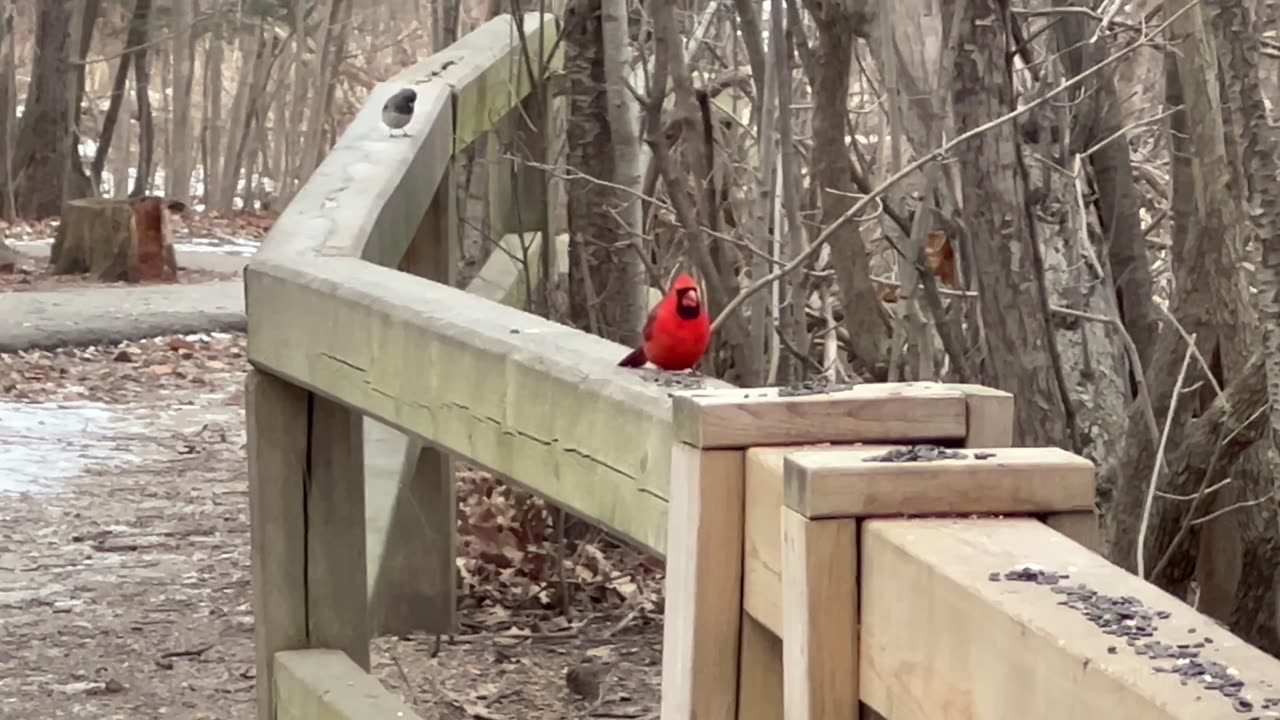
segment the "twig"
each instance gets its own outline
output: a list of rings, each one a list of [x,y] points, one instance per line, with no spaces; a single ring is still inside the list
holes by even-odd
[[[1146,45],[1148,39],[1160,32],[1183,14],[1198,5],[1199,0],[1192,0],[1152,30],[1088,70],[1065,81],[1036,100],[961,134],[908,164],[885,180],[871,193],[857,202],[823,229],[808,248],[785,266],[754,282],[728,302],[712,324],[713,332],[751,296],[805,264],[828,243],[841,226],[860,216],[865,207],[903,179],[928,163],[937,160],[959,145],[1030,112],[1048,101],[1099,73],[1138,48]]]
[[[1213,387],[1217,396],[1221,396],[1223,391],[1206,360],[1195,344],[1194,339],[1168,309],[1156,302],[1156,307],[1164,314],[1166,318],[1181,335],[1188,344],[1199,365]]]
[[[413,683],[409,679],[394,649],[388,647],[387,652],[397,670],[409,696],[410,704],[414,706],[418,706],[418,700]]]
[[[1249,507],[1269,501],[1275,497],[1275,493],[1271,492],[1262,497],[1251,500],[1238,502],[1215,511],[1204,516],[1190,521],[1189,525],[1194,526],[1204,523],[1232,511]]]
[[[1196,493],[1185,495],[1178,495],[1161,491],[1157,491],[1157,496],[1164,499],[1179,501],[1192,501],[1201,496],[1210,494],[1228,485],[1232,482],[1232,478],[1227,478],[1210,487],[1202,489]]]
[[[164,652],[159,657],[163,659],[186,657],[199,657],[215,646],[214,641],[191,649],[176,650]]]
[[[1161,435],[1149,485],[1146,496],[1138,534],[1136,557],[1138,577],[1144,579],[1148,577],[1145,572],[1145,541],[1149,525],[1152,506],[1157,482],[1163,462],[1166,445],[1178,400],[1190,361],[1195,337],[1193,334],[1191,344],[1186,352],[1173,389],[1163,431]]]

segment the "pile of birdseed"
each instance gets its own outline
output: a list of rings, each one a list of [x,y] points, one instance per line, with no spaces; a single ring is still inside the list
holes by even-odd
[[[1146,657],[1152,662],[1163,661],[1152,668],[1157,672],[1177,675],[1182,685],[1198,682],[1205,690],[1216,691],[1231,702],[1234,710],[1241,714],[1262,710],[1280,709],[1280,697],[1267,697],[1259,703],[1244,695],[1245,681],[1238,677],[1238,671],[1221,663],[1199,658],[1201,650],[1214,642],[1211,636],[1190,637],[1188,642],[1171,644],[1152,639],[1159,627],[1159,621],[1172,617],[1169,611],[1148,609],[1139,598],[1128,596],[1113,596],[1100,593],[1084,583],[1062,584],[1071,575],[1028,565],[1022,565],[1007,571],[990,573],[988,579],[993,582],[1005,581],[1024,582],[1050,587],[1051,592],[1064,596],[1057,604],[1075,610],[1108,635],[1124,638],[1126,644],[1138,655]],[[1261,720],[1265,717],[1280,717],[1277,713],[1253,716],[1250,720]],[[1118,654],[1117,646],[1108,646],[1107,653]],[[1194,636],[1199,633],[1192,627],[1187,634]]]
[[[862,462],[928,462],[942,460],[959,460],[968,459],[969,455],[963,452],[953,450],[930,444],[918,444],[903,447],[892,448],[881,453],[864,457]],[[986,452],[974,452],[973,459],[983,460],[994,457],[996,453]]]

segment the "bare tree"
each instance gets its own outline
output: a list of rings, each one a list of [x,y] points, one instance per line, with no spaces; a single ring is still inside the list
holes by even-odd
[[[12,161],[12,189],[16,213],[22,217],[37,219],[60,214],[65,192],[68,198],[87,196],[91,190],[80,161],[71,115],[68,111],[75,88],[68,80],[73,9],[70,2],[46,2],[38,5],[36,31],[36,50],[30,86],[17,132]],[[72,175],[64,190],[65,173]]]

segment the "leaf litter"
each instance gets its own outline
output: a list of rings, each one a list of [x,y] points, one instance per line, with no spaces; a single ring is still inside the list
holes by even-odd
[[[244,335],[213,333],[165,337],[105,346],[0,354],[0,470],[33,476],[17,490],[0,488],[0,660],[0,720],[36,717],[118,718],[171,716],[202,720],[254,717],[254,671],[243,387],[247,365]],[[418,633],[374,640],[372,670],[388,688],[404,696],[426,720],[474,718],[658,717],[661,658],[662,564],[577,521],[561,522],[554,508],[473,468],[462,468],[458,482],[459,632],[442,638]]]

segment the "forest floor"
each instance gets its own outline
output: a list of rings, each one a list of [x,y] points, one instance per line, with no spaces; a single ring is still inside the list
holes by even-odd
[[[104,345],[0,354],[0,638],[0,720],[40,718],[163,718],[235,720],[254,717],[254,673],[243,386],[248,366],[242,333],[198,333]],[[564,547],[555,545],[546,507],[475,472],[460,477],[460,633],[437,644],[435,637],[380,638],[374,642],[373,673],[413,704],[424,719],[657,718],[661,661],[661,575],[643,557],[595,535]],[[565,679],[568,668],[610,668],[597,703],[582,698]],[[558,608],[559,587],[571,588],[568,614]]]

